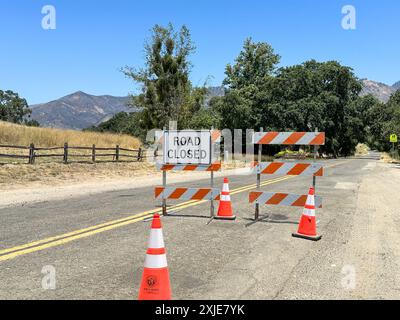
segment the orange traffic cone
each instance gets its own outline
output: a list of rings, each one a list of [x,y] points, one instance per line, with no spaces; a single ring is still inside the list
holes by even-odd
[[[299,225],[298,232],[291,235],[294,237],[301,238],[316,241],[320,240],[323,236],[317,235],[316,225],[315,208],[315,200],[314,196],[316,192],[312,186],[310,189]]]
[[[224,178],[224,182],[222,192],[221,194],[219,207],[217,215],[214,219],[225,220],[234,220],[237,218],[233,214],[231,203],[230,193],[229,188],[229,183],[228,178]]]
[[[147,252],[145,260],[144,269],[138,299],[141,300],[171,300],[171,291],[170,282],[165,250],[160,216],[156,213],[153,218]]]

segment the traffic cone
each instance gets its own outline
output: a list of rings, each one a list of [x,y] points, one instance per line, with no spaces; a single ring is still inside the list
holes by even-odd
[[[217,215],[214,219],[225,220],[234,220],[237,218],[233,214],[231,203],[230,193],[229,188],[229,183],[228,178],[224,178],[223,188],[222,191],[220,199],[219,207]]]
[[[161,222],[159,214],[155,214],[153,218],[145,261],[141,284],[139,292],[138,300],[171,300],[171,291],[170,282],[163,237]]]
[[[301,219],[299,225],[298,232],[291,235],[294,237],[301,238],[316,241],[320,240],[323,236],[317,235],[316,225],[315,208],[315,191],[313,187],[311,187],[308,194],[306,202]]]

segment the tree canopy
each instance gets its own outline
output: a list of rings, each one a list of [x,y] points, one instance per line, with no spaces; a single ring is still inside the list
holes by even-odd
[[[221,127],[232,129],[252,128],[257,130],[261,127],[266,131],[312,131],[316,129],[326,132],[326,144],[321,150],[335,156],[342,155],[350,155],[354,150],[357,144],[364,141],[368,135],[365,124],[368,115],[362,109],[378,103],[359,96],[362,89],[362,85],[351,69],[335,61],[321,62],[311,60],[299,65],[291,66],[277,69],[276,66],[279,62],[279,57],[267,43],[253,43],[251,39],[247,39],[242,50],[239,55],[234,66],[228,65],[224,82],[227,86],[227,92],[224,97],[213,99],[212,106],[221,114]]]
[[[25,122],[27,124],[32,123],[33,125],[37,125],[37,121],[29,121],[26,119],[30,117],[31,111],[29,108],[26,99],[20,98],[18,94],[14,92],[9,90],[5,91],[0,90],[0,120],[20,124]]]
[[[189,58],[195,49],[188,29],[184,26],[177,32],[170,23],[167,27],[156,25],[152,30],[151,38],[145,45],[145,66],[140,69],[126,67],[123,72],[141,86],[141,93],[132,99],[131,104],[141,109],[135,115],[121,114],[97,128],[101,130],[121,131],[143,137],[147,130],[166,126],[170,120],[178,120],[178,129],[187,128],[196,129],[213,127],[223,129],[253,129],[257,131],[261,127],[266,131],[313,131],[317,129],[326,133],[326,145],[321,147],[321,151],[334,156],[351,155],[358,143],[366,143],[381,150],[388,150],[390,146],[388,139],[390,132],[399,134],[400,116],[400,92],[395,93],[387,104],[382,103],[371,95],[361,97],[362,84],[350,67],[341,65],[338,61],[319,62],[313,59],[297,65],[278,68],[280,57],[267,42],[255,42],[250,38],[246,39],[241,50],[233,64],[226,64],[224,84],[225,95],[206,100],[207,90],[204,86],[199,88],[193,87],[189,79],[191,67]]]
[[[199,111],[204,104],[206,88],[193,88],[189,78],[191,67],[189,56],[195,51],[195,47],[191,39],[190,31],[184,26],[177,32],[170,23],[166,28],[159,25],[154,26],[150,40],[145,43],[145,67],[138,69],[127,67],[122,70],[127,76],[140,85],[141,90],[141,94],[132,98],[131,104],[136,107],[140,108],[140,118],[139,122],[140,128],[144,131],[155,128],[161,128],[167,125],[171,120],[178,121],[179,128],[185,127],[188,123],[193,115]]]

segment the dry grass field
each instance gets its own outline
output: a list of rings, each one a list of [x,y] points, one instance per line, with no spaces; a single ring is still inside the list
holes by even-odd
[[[80,158],[78,154],[85,155],[91,154],[91,150],[71,150],[69,154],[70,163],[66,165],[62,163],[62,157],[48,158],[37,158],[34,165],[27,164],[27,159],[0,158],[0,186],[4,187],[28,185],[35,182],[61,184],[67,181],[74,182],[95,178],[97,179],[134,176],[140,173],[145,174],[152,169],[149,163],[143,162],[136,163],[127,161],[124,157],[120,163],[113,162],[113,157],[99,157],[100,163],[92,163],[90,158]],[[0,145],[23,146],[27,147],[32,143],[41,148],[54,147],[62,147],[66,141],[71,146],[91,147],[94,143],[97,147],[106,148],[114,148],[118,145],[124,148],[137,149],[141,146],[140,139],[127,135],[55,129],[30,127],[0,121]],[[0,148],[0,154],[29,155],[29,149],[4,148]],[[40,154],[62,154],[64,150],[44,151],[38,152]]]
[[[46,150],[34,151],[38,155],[44,155],[55,154],[59,157],[39,157],[35,159],[35,164],[62,162],[63,149],[64,143],[68,143],[69,147],[86,147],[90,148],[94,145],[98,148],[114,148],[118,145],[122,148],[133,149],[137,150],[141,145],[140,139],[127,135],[106,133],[89,132],[44,128],[29,127],[0,121],[0,154],[28,156],[30,150],[10,147],[1,147],[1,145],[6,146],[15,146],[28,147],[32,142],[36,148],[52,148],[57,147],[60,149],[52,150]],[[71,149],[69,152],[69,161],[74,162],[90,162],[92,150],[81,150]],[[9,164],[24,164],[28,162],[28,159],[23,159],[4,157],[0,157],[0,165]],[[114,161],[114,157],[101,157],[97,160],[106,161]],[[96,151],[97,154],[106,154],[115,153],[115,151],[104,150],[100,152]],[[126,156],[120,160],[129,160]],[[125,153],[132,156],[132,153],[126,152]]]
[[[69,154],[71,162],[67,164],[62,164],[62,158],[37,158],[34,165],[27,164],[27,159],[18,159],[0,158],[0,190],[17,189],[31,186],[52,185],[60,185],[92,181],[98,181],[101,185],[102,181],[153,175],[157,173],[154,164],[146,161],[140,162],[129,162],[123,157],[121,162],[114,162],[112,157],[99,159],[101,162],[91,163],[91,158],[80,158],[78,154],[89,154],[91,150],[72,150]],[[66,141],[71,146],[84,146],[91,147],[94,143],[98,147],[114,147],[118,144],[122,147],[136,149],[142,146],[137,138],[126,135],[86,132],[45,128],[36,128],[17,125],[0,121],[0,145],[8,145],[29,146],[30,143],[34,143],[36,147],[48,147],[63,146]],[[30,151],[25,149],[0,148],[0,153],[7,154],[16,154],[25,155]],[[223,165],[224,170],[244,167],[244,161],[237,161]],[[53,153],[62,153],[62,149],[55,151],[40,151],[40,154]]]
[[[99,147],[115,147],[116,144],[127,148],[137,149],[140,145],[140,141],[136,138],[128,135],[91,132],[86,132],[71,130],[66,130],[47,128],[40,128],[23,126],[1,121],[0,122],[0,145],[9,145],[28,146],[32,143],[34,143],[36,147],[48,147],[63,146],[66,141],[72,146],[91,146],[94,144]]]

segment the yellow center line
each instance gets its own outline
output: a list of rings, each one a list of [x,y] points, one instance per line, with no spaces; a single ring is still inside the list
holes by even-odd
[[[0,262],[12,259],[22,255],[44,250],[53,247],[63,245],[70,242],[117,228],[135,223],[152,217],[156,213],[161,213],[161,209],[153,209],[127,217],[99,224],[67,233],[43,239],[18,246],[1,250],[0,251]],[[191,200],[170,207],[169,210],[189,208],[207,202],[206,200],[199,201]],[[237,194],[257,188],[256,183],[231,190],[231,194]],[[261,186],[264,186],[293,178],[296,176],[286,176],[284,177],[272,179],[261,182]],[[346,161],[325,167],[330,168],[346,162]]]

